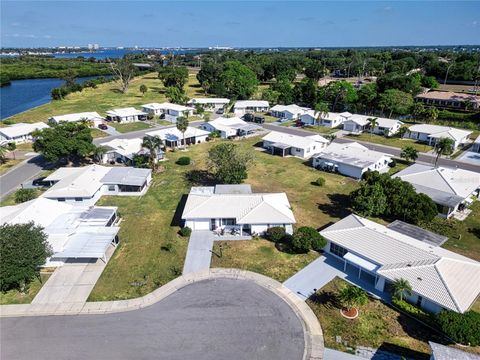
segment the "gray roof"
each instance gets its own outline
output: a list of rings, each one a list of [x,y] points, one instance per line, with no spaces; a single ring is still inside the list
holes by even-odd
[[[455,348],[439,344],[429,341],[429,344],[432,350],[432,360],[480,360],[480,356],[475,354],[466,352]]]
[[[417,193],[422,193],[426,195],[432,199],[435,203],[449,207],[453,208],[462,202],[464,198],[460,196],[446,192],[441,191],[430,187],[412,183],[412,184],[415,189]],[[409,181],[405,179],[404,181]]]
[[[387,225],[388,228],[395,231],[421,241],[425,242],[434,246],[441,246],[444,242],[448,240],[448,237],[437,234],[421,228],[417,226],[410,224],[404,222],[399,220],[395,220],[395,221]]]
[[[104,184],[128,185],[137,186],[142,186],[146,181],[148,177],[151,173],[151,169],[130,168],[115,167],[109,170],[106,174],[100,181]]]
[[[86,211],[82,213],[81,212],[80,218],[82,221],[91,222],[108,222],[116,211],[116,207],[91,207]]]
[[[252,192],[251,185],[248,184],[226,185],[219,184],[215,186],[215,194],[251,194]]]

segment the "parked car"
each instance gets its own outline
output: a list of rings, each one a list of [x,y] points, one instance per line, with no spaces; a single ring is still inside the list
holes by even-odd
[[[257,123],[262,124],[265,122],[265,117],[261,116],[255,116],[253,122]]]
[[[100,124],[99,123],[98,128],[102,130],[107,130],[108,128],[108,126],[104,124]]]
[[[221,108],[217,110],[216,113],[216,114],[220,114],[220,115],[224,114],[224,110],[225,109]]]
[[[254,115],[250,113],[246,113],[243,117],[243,120],[247,122],[253,122],[254,120],[255,115],[254,117]]]

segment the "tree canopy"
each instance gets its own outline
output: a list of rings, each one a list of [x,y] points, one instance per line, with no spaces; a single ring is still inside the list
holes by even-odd
[[[248,176],[248,167],[253,160],[253,153],[242,150],[238,145],[231,143],[221,143],[214,146],[209,150],[207,162],[209,170],[212,174],[218,183],[227,184],[238,184],[243,182]]]
[[[183,89],[188,80],[188,69],[184,66],[166,66],[161,68],[160,68],[158,76],[162,81],[165,87],[176,87],[179,89]]]

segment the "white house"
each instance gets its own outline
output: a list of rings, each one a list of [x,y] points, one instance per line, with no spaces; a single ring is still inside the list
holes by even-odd
[[[319,135],[306,136],[306,137],[273,131],[263,137],[263,147],[269,151],[274,155],[279,155],[283,157],[288,155],[295,156],[300,158],[307,159],[322,151],[327,146],[329,142],[328,140]]]
[[[112,121],[122,123],[130,123],[132,122],[143,121],[147,119],[147,113],[136,109],[132,107],[127,107],[129,108],[124,108],[114,109],[106,112],[107,116],[107,121]]]
[[[115,139],[108,142],[103,143],[99,144],[107,149],[106,153],[102,157],[102,163],[108,163],[112,162],[123,163],[131,165],[133,160],[134,156],[138,154],[148,154],[148,151],[142,147],[143,140],[140,138],[134,138],[132,139]],[[161,149],[157,149],[157,161],[164,159],[164,153]]]
[[[412,184],[418,193],[422,193],[428,196],[437,204],[440,216],[447,218],[453,216],[456,212],[464,210],[473,200],[479,198],[480,190],[480,173],[457,168],[437,167],[426,165],[416,163],[392,176],[397,177]]]
[[[36,123],[18,123],[10,125],[9,126],[0,128],[0,142],[4,143],[13,142],[17,144],[33,141],[32,134],[35,130],[39,130],[50,127],[48,125],[42,122],[38,122]]]
[[[182,216],[186,226],[194,231],[201,230],[237,230],[240,235],[249,234],[263,234],[268,228],[279,226],[284,227],[287,233],[292,234],[295,221],[286,193],[253,193],[249,185],[217,185],[213,187],[192,187],[188,196]]]
[[[328,241],[324,250],[343,261],[344,271],[350,275],[361,279],[367,284],[374,286],[378,291],[388,293],[392,283],[397,279],[404,279],[408,281],[412,288],[412,296],[407,296],[406,300],[432,313],[437,313],[443,309],[447,309],[461,313],[467,311],[476,300],[480,292],[480,281],[472,280],[480,278],[480,263],[427,242],[414,231],[408,235],[353,214],[319,232]]]
[[[431,348],[432,352],[430,360],[480,360],[480,355],[468,352],[463,351],[457,348],[450,346],[443,345],[429,341],[429,344]]]
[[[368,171],[372,171],[387,172],[389,168],[389,164],[392,160],[390,155],[375,151],[370,150],[364,146],[356,142],[346,143],[340,143],[334,142],[329,145],[313,158],[312,166],[318,169],[335,172],[358,179],[361,179],[364,173]]]
[[[363,115],[355,114],[346,119],[343,123],[343,130],[348,132],[352,134],[359,134],[365,131],[365,130],[369,128],[369,123],[368,119],[373,117],[371,117]]]
[[[454,150],[460,145],[467,143],[470,135],[472,134],[472,131],[457,129],[451,127],[427,124],[419,124],[410,126],[407,132],[405,133],[405,137],[416,140],[420,142],[426,143],[433,146],[442,138],[451,138],[454,142]]]
[[[226,98],[193,98],[188,101],[187,105],[191,107],[195,107],[195,105],[199,105],[203,106],[204,110],[209,111],[215,111],[221,109],[223,109],[229,104],[230,100]]]
[[[301,107],[295,104],[289,105],[276,105],[271,108],[270,111],[271,116],[278,118],[282,121],[295,120],[299,119],[300,116],[310,110],[311,112],[311,109],[305,107]]]
[[[164,114],[167,121],[176,122],[177,118],[181,116],[188,117],[193,115],[194,108],[176,104],[165,102],[160,104],[158,103],[154,103],[142,105],[142,110],[147,113],[155,115],[160,115]]]
[[[93,127],[98,127],[105,119],[96,112],[83,112],[81,113],[76,113],[50,117],[48,120],[51,124],[52,123],[58,124],[64,122],[73,122],[86,121],[92,123]]]
[[[233,138],[239,136],[247,136],[252,135],[262,129],[260,126],[248,123],[237,117],[220,117],[216,119],[202,124],[201,128],[209,132],[219,131],[221,138]]]
[[[323,115],[318,113],[313,110],[310,110],[303,114],[299,116],[299,120],[306,125],[312,125],[310,126],[319,125],[325,127],[331,128],[335,128],[343,124],[343,122],[349,118],[352,114],[348,112],[344,112],[340,113],[329,112]],[[318,120],[317,118],[320,114],[320,122],[318,125]]]
[[[78,206],[93,206],[102,195],[142,195],[146,192],[151,180],[151,170],[127,167],[108,167],[97,165],[90,165],[85,167],[75,168],[61,168],[48,176],[43,180],[54,184],[46,192],[42,194],[42,197],[61,202],[66,202]]]
[[[478,153],[480,153],[480,134],[476,139],[472,145],[472,146],[470,150],[470,151]]]
[[[106,259],[106,252],[109,246],[118,242],[117,234],[119,233],[117,207],[77,206],[41,197],[27,202],[12,206],[0,207],[1,223],[6,224],[23,224],[31,222],[43,227],[47,236],[47,240],[53,251],[53,256],[48,259],[45,265],[49,267],[63,265],[68,258],[101,258]]]
[[[183,145],[183,139],[185,135],[185,145],[191,145],[206,142],[210,132],[197,128],[188,126],[186,131],[184,135],[175,127],[165,128],[145,133],[148,136],[158,136],[164,143],[166,147],[175,148],[179,147]]]
[[[376,120],[376,124],[374,128],[373,129],[373,133],[381,135],[384,135],[388,137],[392,136],[397,133],[403,124],[404,123],[398,120],[386,118],[382,118],[378,117],[380,118],[375,118]]]
[[[256,100],[240,100],[242,101],[237,101],[234,105],[234,112],[236,116],[242,116],[247,113],[267,112],[269,109],[269,103],[268,101]]]

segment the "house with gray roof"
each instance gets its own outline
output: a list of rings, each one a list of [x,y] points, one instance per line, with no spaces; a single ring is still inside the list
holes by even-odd
[[[430,360],[480,360],[480,355],[475,354],[466,352],[459,349],[448,346],[443,345],[429,341],[429,344],[432,350],[432,352]]]
[[[461,313],[467,312],[480,294],[480,282],[471,280],[480,278],[480,263],[471,259],[442,248],[424,240],[424,234],[420,232],[418,236],[414,231],[407,234],[358,216],[352,214],[319,232],[328,241],[324,250],[343,261],[345,272],[374,286],[378,291],[389,293],[393,282],[397,279],[406,279],[412,287],[412,294],[406,300],[432,313],[437,313],[444,309],[455,311]]]
[[[472,131],[464,130],[451,127],[431,124],[417,124],[409,127],[407,132],[405,133],[404,137],[416,140],[427,144],[434,147],[441,138],[450,138],[453,142],[453,148],[456,149],[461,145],[465,144],[469,141],[469,137],[472,133]]]

